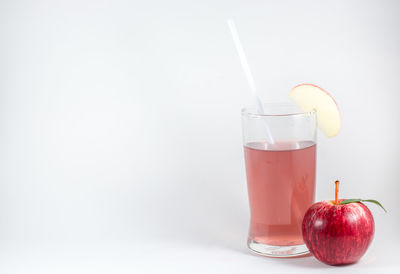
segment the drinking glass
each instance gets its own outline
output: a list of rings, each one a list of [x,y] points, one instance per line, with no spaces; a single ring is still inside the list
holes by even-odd
[[[259,254],[272,257],[289,257],[307,254],[308,250],[302,239],[302,220],[306,211],[314,203],[316,167],[316,133],[317,124],[315,111],[305,112],[300,111],[294,104],[264,104],[264,114],[258,114],[255,107],[247,107],[242,109],[242,125],[247,183],[251,218],[248,239],[248,245],[249,249]]]

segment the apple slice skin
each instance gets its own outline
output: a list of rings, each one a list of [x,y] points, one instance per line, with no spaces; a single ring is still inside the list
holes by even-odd
[[[336,205],[331,201],[323,201],[314,204],[308,209],[303,219],[302,228],[303,238],[306,245],[312,254],[319,260],[324,263],[331,265],[341,265],[355,263],[363,256],[372,241],[374,234],[374,219],[368,207],[361,203],[353,203],[341,205]]]

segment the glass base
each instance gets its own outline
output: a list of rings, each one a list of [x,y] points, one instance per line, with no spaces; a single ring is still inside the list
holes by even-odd
[[[309,251],[305,244],[288,246],[277,246],[259,243],[253,240],[249,239],[247,244],[249,249],[259,255],[270,257],[282,257],[280,258],[289,257],[295,257],[304,255],[309,254]]]

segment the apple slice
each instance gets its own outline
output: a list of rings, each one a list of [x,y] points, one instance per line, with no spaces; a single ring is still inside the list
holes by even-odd
[[[299,106],[302,111],[311,111],[315,109],[317,113],[317,120],[318,126],[324,133],[328,137],[332,137],[336,136],[339,132],[341,125],[341,118],[339,110],[337,105],[335,101],[331,95],[320,87],[310,84],[302,84],[293,88],[290,92],[289,97]]]

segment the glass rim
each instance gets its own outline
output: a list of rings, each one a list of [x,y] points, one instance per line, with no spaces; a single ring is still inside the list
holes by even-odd
[[[254,105],[250,105],[248,106],[242,107],[241,112],[242,115],[245,115],[255,117],[285,117],[285,116],[289,117],[296,116],[306,116],[315,115],[316,113],[316,109],[313,109],[309,111],[303,111],[299,110],[291,112],[292,111],[282,111],[282,113],[274,114],[265,113],[263,114],[257,113]],[[289,103],[285,102],[283,103],[277,102],[279,103],[262,103],[263,106],[270,107],[293,107],[297,106],[297,105],[293,103]]]

